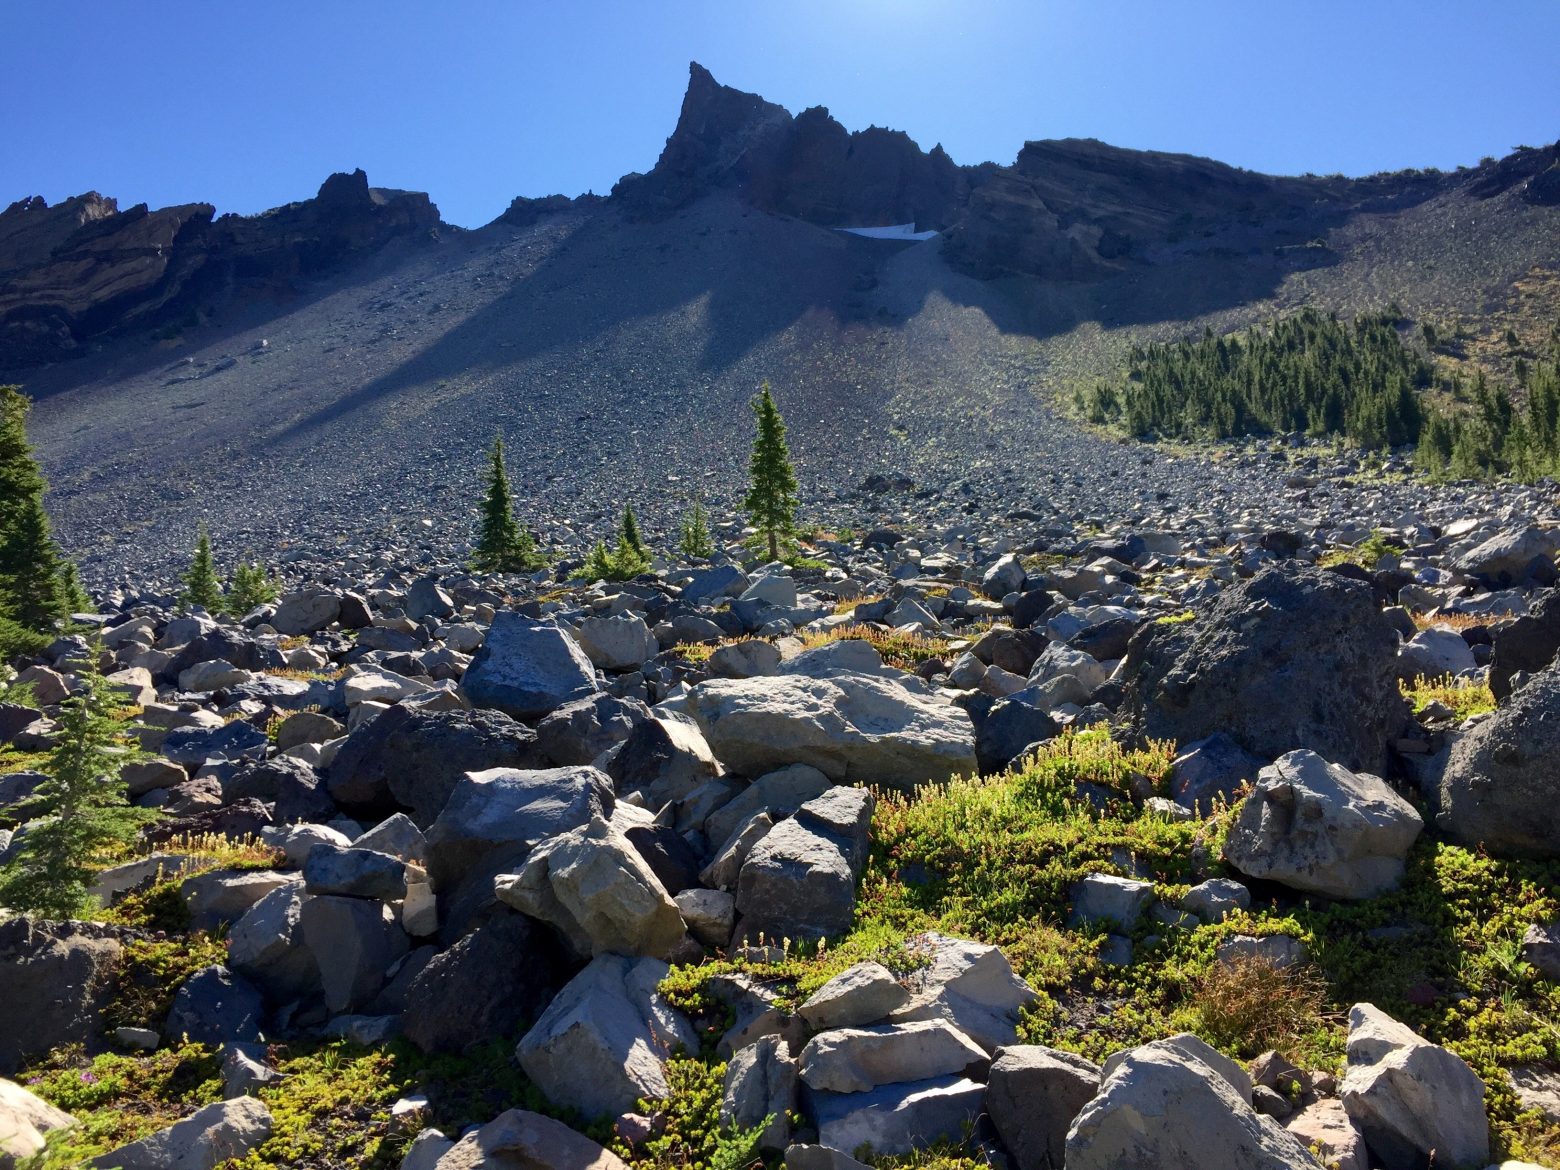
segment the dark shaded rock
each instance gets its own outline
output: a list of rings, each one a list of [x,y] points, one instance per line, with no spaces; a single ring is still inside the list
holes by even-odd
[[[1175,760],[1171,781],[1171,792],[1174,799],[1185,807],[1207,814],[1212,810],[1216,797],[1231,801],[1243,784],[1253,783],[1265,762],[1245,750],[1225,733],[1218,732],[1208,738],[1186,744]]]
[[[108,1001],[112,980],[122,953],[120,929],[82,922],[51,922],[18,917],[0,923],[0,1075],[12,1076],[23,1064],[64,1044],[92,1044],[96,1038],[100,1014]]]
[[[302,760],[283,756],[242,768],[222,785],[223,800],[231,801],[252,798],[271,805],[273,822],[277,824],[324,823],[336,815],[336,806],[315,770]]]
[[[635,825],[625,830],[624,835],[648,865],[666,890],[672,894],[699,886],[698,876],[704,861],[682,838],[670,824]]]
[[[1041,697],[1037,688],[1027,688],[995,702],[977,728],[976,749],[981,774],[991,774],[1003,770],[1027,748],[1060,734],[1060,728],[1040,704]]]
[[[343,804],[379,806],[393,801],[407,808],[418,825],[427,825],[436,817],[464,773],[502,767],[515,768],[539,767],[545,762],[534,731],[501,712],[492,710],[423,712],[397,705],[352,733],[340,748],[326,775],[331,794]]]
[[[1560,799],[1560,774],[1553,765],[1560,748],[1560,665],[1552,665],[1534,676],[1493,713],[1454,743],[1439,783],[1436,824],[1453,839],[1497,853],[1552,857],[1560,854],[1560,818],[1550,814]]]
[[[1518,672],[1533,674],[1549,666],[1560,651],[1560,591],[1549,590],[1538,599],[1528,614],[1495,629],[1492,634],[1493,656],[1490,663],[1489,684],[1496,699],[1503,702],[1511,693],[1511,681]]]
[[[270,807],[255,799],[246,798],[224,807],[214,808],[167,820],[155,822],[142,830],[142,842],[154,844],[168,841],[178,836],[216,834],[234,840],[258,836],[261,828],[273,823]]]
[[[1374,601],[1369,587],[1323,571],[1289,566],[1267,570],[1225,591],[1194,623],[1146,624],[1133,639],[1124,672],[1129,684],[1122,708],[1140,735],[1189,743],[1223,730],[1250,753],[1269,760],[1302,747],[1355,771],[1384,772],[1389,741],[1399,733],[1408,714],[1396,682],[1397,635]]]
[[[637,725],[650,717],[649,707],[640,700],[604,694],[598,694],[568,702],[541,720],[536,727],[537,746],[552,764],[559,766],[592,764],[602,753],[624,741]]]
[[[176,994],[164,1028],[164,1035],[172,1040],[183,1038],[191,1042],[217,1047],[228,1041],[248,1042],[261,1040],[260,1026],[265,1006],[260,992],[246,980],[224,966],[214,965],[197,972],[184,982]]]
[[[502,911],[433,958],[410,982],[402,1024],[406,1036],[428,1053],[457,1052],[498,1039],[512,1038],[522,1025],[538,1017],[569,976],[568,960],[554,933],[540,923],[517,913]]]

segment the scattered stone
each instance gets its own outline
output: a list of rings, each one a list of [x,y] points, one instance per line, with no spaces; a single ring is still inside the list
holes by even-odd
[[[1101,1080],[1101,1068],[1080,1056],[1036,1045],[999,1047],[989,1070],[986,1103],[993,1124],[1014,1161],[1014,1170],[1059,1170],[1063,1166],[1067,1134],[1073,1121],[1096,1094]]]

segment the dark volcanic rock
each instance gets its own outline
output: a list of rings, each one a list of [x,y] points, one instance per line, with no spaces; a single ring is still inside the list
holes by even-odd
[[[67,1043],[88,1043],[96,1037],[99,1015],[110,993],[112,977],[122,952],[117,928],[81,922],[48,922],[19,917],[0,923],[0,1075],[11,1076],[26,1061]]]
[[[528,768],[544,766],[548,762],[538,747],[536,732],[496,710],[421,712],[397,705],[348,736],[328,770],[327,782],[333,796],[344,804],[383,805],[392,800],[408,808],[417,824],[425,826],[436,817],[464,773],[499,767]]]
[[[250,217],[229,215],[214,219],[211,204],[192,204],[150,211],[144,203],[120,212],[115,201],[91,192],[51,208],[38,196],[13,203],[0,217],[0,368],[14,368],[67,356],[95,335],[129,326],[150,326],[209,310],[215,300],[245,293],[286,294],[299,279],[329,271],[350,258],[376,250],[395,238],[428,233],[439,226],[438,213],[425,194],[370,188],[363,170],[328,177],[315,198]]]
[[[402,1026],[408,1038],[428,1053],[456,1052],[497,1039],[511,1038],[522,1024],[539,1016],[568,977],[567,959],[552,930],[520,914],[503,911],[433,958],[410,983]]]
[[[1124,671],[1129,683],[1123,706],[1139,734],[1186,743],[1223,731],[1248,751],[1267,761],[1303,747],[1352,770],[1382,773],[1389,743],[1408,717],[1394,674],[1398,636],[1375,603],[1369,586],[1311,568],[1272,568],[1224,593],[1192,623],[1148,624],[1133,638]]]
[[[1493,636],[1493,654],[1490,664],[1489,686],[1497,700],[1505,700],[1510,694],[1513,677],[1520,672],[1535,673],[1549,666],[1560,651],[1560,591],[1549,590],[1533,608],[1530,613],[1496,629]]]

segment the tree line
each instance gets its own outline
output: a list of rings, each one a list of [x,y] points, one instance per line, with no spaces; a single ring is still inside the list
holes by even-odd
[[[1438,379],[1431,360],[1402,339],[1403,316],[1394,306],[1383,312],[1360,314],[1350,321],[1310,308],[1265,327],[1219,337],[1206,328],[1200,338],[1132,347],[1123,376],[1076,391],[1075,406],[1090,422],[1117,427],[1132,435],[1190,439],[1298,432],[1316,436],[1339,436],[1365,449],[1414,446],[1418,464],[1431,475],[1471,478],[1508,474],[1528,480],[1560,470],[1560,363],[1516,361],[1517,384],[1525,390],[1520,410],[1509,387],[1493,384],[1481,370],[1470,382],[1456,374]],[[1433,326],[1422,326],[1427,343],[1435,344]],[[1425,395],[1434,387],[1445,407]]]

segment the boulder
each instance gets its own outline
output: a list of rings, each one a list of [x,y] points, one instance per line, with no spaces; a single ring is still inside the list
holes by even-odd
[[[658,712],[636,724],[605,768],[619,791],[643,793],[649,807],[660,808],[670,801],[682,799],[708,780],[721,775],[721,768],[702,732],[691,720],[679,714]]]
[[[0,923],[0,1075],[11,1075],[27,1062],[65,1044],[90,1044],[96,1036],[100,1014],[112,989],[112,980],[123,950],[117,929],[81,922],[54,922],[15,917]]]
[[[1014,1170],[1063,1170],[1066,1138],[1073,1121],[1099,1090],[1101,1068],[1078,1055],[1036,1045],[1017,1045],[998,1048],[989,1070],[986,1104],[992,1123],[1014,1162]]]
[[[160,749],[162,756],[173,763],[193,769],[210,762],[239,762],[264,759],[271,744],[263,731],[242,719],[238,719],[219,727],[195,727],[174,729],[168,733]]]
[[[213,1170],[220,1165],[241,1160],[270,1136],[273,1122],[269,1109],[255,1097],[239,1097],[203,1107],[187,1118],[142,1140],[119,1147],[85,1164],[95,1170]]]
[[[56,1108],[12,1081],[0,1079],[0,1170],[14,1170],[18,1160],[28,1158],[43,1149],[49,1132],[74,1126],[77,1120],[69,1114]]]
[[[1227,589],[1192,623],[1146,623],[1134,636],[1122,669],[1126,683],[1123,710],[1140,734],[1187,744],[1225,730],[1243,749],[1269,761],[1298,748],[1310,750],[1349,769],[1382,773],[1390,742],[1398,735],[1408,714],[1395,677],[1398,634],[1376,605],[1371,587],[1334,573],[1286,563]]]
[[[370,849],[353,847],[344,849],[330,844],[320,844],[310,851],[303,870],[306,891],[314,895],[339,895],[395,902],[405,897],[408,883],[406,863],[396,857]]]
[[[245,979],[224,966],[214,965],[200,970],[186,980],[176,994],[163,1030],[165,1036],[175,1039],[182,1038],[215,1048],[228,1041],[249,1042],[261,1040],[260,1024],[264,1011],[263,998],[258,990]]]
[[[633,1109],[640,1098],[663,1100],[669,1093],[664,1064],[678,1044],[696,1052],[699,1041],[690,1023],[655,990],[670,968],[658,959],[599,955],[567,984],[520,1043],[515,1053],[524,1071],[554,1104],[575,1109],[587,1117],[613,1116]]]
[[[756,813],[766,812],[776,820],[793,814],[809,801],[824,794],[831,786],[829,778],[815,768],[804,764],[797,764],[760,776],[704,820],[703,829],[711,844],[717,845],[728,840],[739,827]]]
[[[405,1035],[427,1053],[458,1052],[496,1040],[510,1040],[525,1021],[538,1019],[565,980],[568,957],[547,928],[525,916],[505,911],[480,925],[437,954],[414,976],[407,990],[402,1025]]]
[[[308,898],[301,906],[300,919],[302,940],[316,962],[327,1008],[334,1014],[356,1012],[368,1005],[383,987],[389,970],[411,947],[407,936],[398,924],[391,908],[377,901],[337,896],[321,896]]]
[[[576,641],[556,624],[532,620],[519,613],[504,611],[496,615],[482,648],[477,652],[462,678],[462,688],[475,706],[495,708],[523,721],[540,718],[568,701],[595,693],[598,688],[592,663]]]
[[[221,785],[222,801],[231,803],[250,798],[270,804],[273,823],[327,822],[338,813],[335,803],[315,769],[302,760],[280,756],[272,759],[243,766]]]
[[[1071,893],[1072,908],[1068,923],[1073,926],[1102,926],[1129,934],[1154,900],[1154,887],[1152,882],[1096,873],[1088,875],[1075,885]]]
[[[772,676],[780,673],[781,653],[772,643],[759,639],[750,639],[719,646],[706,661],[706,673],[713,678],[743,679]]]
[[[790,1130],[789,1115],[796,1109],[798,1088],[797,1062],[791,1058],[785,1041],[778,1035],[768,1035],[741,1049],[730,1060],[724,1080],[720,1116],[721,1125],[728,1129],[750,1130],[762,1124],[766,1126],[757,1143],[760,1150],[777,1151],[785,1148]]]
[[[1518,584],[1528,577],[1535,562],[1550,561],[1552,570],[1554,556],[1560,548],[1560,530],[1528,525],[1499,533],[1457,557],[1453,564],[1457,570],[1480,579],[1493,586]]]
[[[599,693],[566,703],[541,720],[536,727],[537,746],[551,764],[558,766],[591,764],[605,752],[625,741],[636,726],[650,717],[650,709],[640,700]]]
[[[983,774],[993,774],[1008,768],[1031,748],[1060,734],[1062,728],[1050,715],[1050,699],[1041,687],[1027,687],[996,701],[979,724],[976,746],[979,771]]]
[[[270,870],[250,871],[218,870],[199,874],[185,879],[180,885],[180,893],[190,914],[192,929],[211,931],[222,925],[235,922],[261,899],[280,887],[297,883],[298,876]]]
[[[812,1089],[844,1093],[864,1092],[883,1084],[922,1080],[958,1073],[983,1074],[989,1058],[983,1048],[944,1020],[925,1020],[856,1028],[839,1028],[820,1032],[807,1043],[800,1056],[799,1076]]]
[[[854,1152],[866,1144],[876,1156],[904,1155],[942,1141],[960,1142],[983,1111],[984,1086],[960,1076],[944,1076],[921,1081],[888,1084],[864,1093],[810,1092],[807,1096],[809,1108],[817,1124],[820,1145],[840,1152]]]
[[[500,768],[468,773],[459,780],[440,814],[426,832],[428,869],[435,888],[442,893],[453,889],[468,872],[497,853],[517,861],[542,841],[591,822],[594,817],[610,815],[615,802],[611,779],[593,767],[525,770]]]
[[[269,624],[283,636],[295,636],[315,633],[336,621],[341,611],[341,599],[335,595],[322,590],[310,590],[283,598],[269,620]]]
[[[823,680],[796,676],[741,680],[711,679],[692,689],[688,705],[718,760],[736,771],[755,776],[796,762],[812,765],[837,782],[878,783],[902,790],[975,772],[974,730],[964,711],[912,693],[890,681],[869,676],[840,674]]]
[[[220,658],[195,664],[180,672],[178,679],[179,690],[186,692],[214,692],[247,681],[250,676],[249,672]]]
[[[894,1022],[941,1019],[952,1024],[991,1053],[1002,1046],[1016,1044],[1019,1009],[1037,999],[1036,993],[1015,973],[1003,953],[995,946],[957,939],[934,931],[909,938],[905,946],[926,959],[925,965],[911,972],[905,980],[911,999],[888,1017]]]
[[[432,1163],[432,1170],[628,1170],[627,1165],[614,1154],[558,1121],[540,1114],[511,1108],[476,1130],[467,1134]]]
[[[1364,1140],[1341,1102],[1332,1098],[1322,1098],[1304,1105],[1283,1120],[1283,1126],[1309,1148],[1315,1149],[1320,1155],[1324,1165],[1335,1170],[1369,1170],[1370,1164]]]
[[[1099,1090],[1076,1117],[1065,1139],[1066,1170],[1117,1170],[1127,1166],[1149,1168],[1218,1167],[1222,1170],[1316,1170],[1316,1163],[1298,1139],[1252,1108],[1250,1078],[1231,1081],[1225,1074],[1232,1066],[1199,1042],[1178,1037],[1119,1053],[1108,1063]]]
[[[866,790],[836,788],[803,805],[796,815],[775,825],[752,847],[742,865],[737,881],[737,910],[742,916],[742,931],[750,938],[761,933],[771,939],[813,939],[838,935],[849,928],[854,912],[855,885],[866,859],[866,831],[873,800]]]
[[[802,1004],[797,1013],[816,1031],[838,1028],[857,1027],[878,1022],[907,1002],[910,995],[886,968],[874,961],[856,964],[830,979]]]
[[[1398,678],[1411,682],[1421,678],[1434,679],[1449,675],[1456,676],[1475,669],[1476,663],[1472,650],[1460,634],[1452,630],[1443,628],[1428,628],[1418,632],[1400,648],[1397,661]]]
[[[398,705],[353,731],[337,752],[326,775],[333,798],[347,805],[382,805],[393,801],[408,809],[417,823],[425,826],[437,816],[464,774],[498,768],[535,768],[547,763],[534,731],[499,711],[420,711]]]
[[[1311,751],[1294,751],[1260,771],[1256,788],[1245,800],[1225,843],[1225,858],[1243,873],[1330,897],[1354,899],[1372,897],[1395,887],[1403,876],[1405,856],[1424,826],[1418,812],[1379,778],[1330,763]]]
[[[235,971],[251,980],[276,1002],[304,998],[320,989],[320,972],[313,955],[305,945],[301,922],[302,910],[306,900],[300,880],[278,888],[261,898],[235,922],[229,936],[228,964]]]
[[[625,835],[603,816],[586,825],[551,838],[534,848],[520,874],[501,875],[496,882],[497,899],[533,917],[554,925],[582,958],[609,953],[670,958],[686,938],[686,929],[677,906]]]
[[[1534,675],[1548,667],[1560,652],[1560,590],[1549,589],[1539,596],[1528,613],[1510,622],[1496,626],[1493,630],[1489,682],[1493,695],[1502,703],[1511,695],[1513,678],[1520,673]]]
[[[1185,744],[1173,762],[1171,793],[1176,802],[1203,815],[1210,814],[1220,799],[1231,805],[1242,786],[1255,781],[1264,762],[1245,750],[1222,730],[1204,739]]]
[[[1560,748],[1560,665],[1552,665],[1530,679],[1497,710],[1459,738],[1452,747],[1437,787],[1437,826],[1454,839],[1498,853],[1552,857],[1560,854],[1560,817],[1534,815],[1534,810],[1554,808],[1560,797],[1560,774],[1553,765]]]
[[[1376,1158],[1393,1170],[1433,1165],[1451,1170],[1482,1167],[1490,1160],[1489,1130],[1482,1081],[1460,1057],[1424,1039],[1371,1004],[1358,1004],[1351,1008],[1347,1049],[1347,1070],[1340,1087],[1340,1098]]]
[[[591,663],[603,670],[616,672],[636,669],[659,652],[659,645],[642,617],[632,612],[624,612],[610,615],[586,617],[575,628],[575,636]]]

